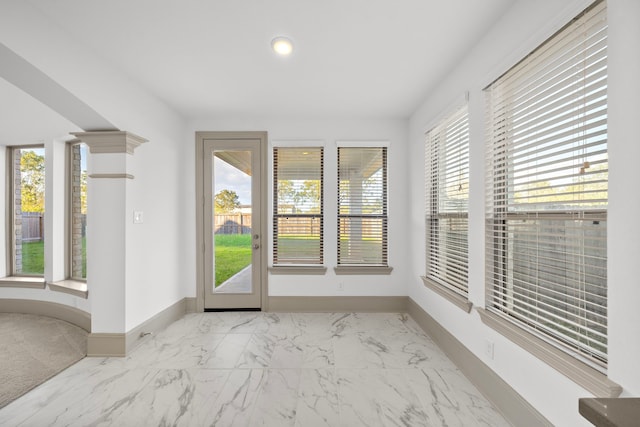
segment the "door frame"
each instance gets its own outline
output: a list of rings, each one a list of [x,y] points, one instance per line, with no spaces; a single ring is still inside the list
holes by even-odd
[[[204,281],[206,264],[205,259],[205,238],[204,234],[205,222],[204,210],[205,206],[204,181],[204,140],[222,140],[226,141],[239,140],[259,140],[261,169],[260,184],[261,211],[258,216],[260,222],[261,234],[260,240],[262,249],[260,253],[261,263],[260,274],[261,310],[268,311],[268,279],[267,258],[268,248],[267,244],[269,231],[268,226],[268,174],[267,169],[268,147],[267,131],[228,132],[208,131],[196,131],[195,136],[195,155],[196,221],[196,312],[205,312],[205,294],[206,290]]]

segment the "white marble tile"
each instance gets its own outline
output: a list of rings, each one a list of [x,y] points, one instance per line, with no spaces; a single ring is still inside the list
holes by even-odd
[[[289,338],[277,340],[271,361],[270,367],[275,368],[303,368],[307,369],[316,368],[326,368],[334,366],[333,339],[326,334],[302,334]]]
[[[214,426],[251,426],[250,422],[255,403],[258,397],[268,373],[265,369],[234,369],[230,374],[221,392],[215,402],[211,402],[211,407],[208,411],[210,415],[207,419],[208,424]]]
[[[340,426],[428,426],[428,420],[420,401],[410,386],[402,370],[380,369],[337,369],[340,412]]]
[[[408,378],[413,389],[420,398],[431,421],[434,425],[451,426],[505,426],[509,425],[471,383],[456,369],[425,368],[407,371]]]
[[[270,366],[272,358],[276,345],[277,339],[268,334],[256,334],[251,335],[247,344],[235,365],[236,368],[266,368]]]
[[[402,315],[394,313],[341,313],[332,315],[332,334],[338,335],[378,331],[387,333],[406,332],[406,327],[402,320]]]
[[[301,373],[300,383],[296,413],[296,427],[330,427],[339,425],[340,414],[339,410],[338,387],[335,369],[303,369]]]
[[[0,410],[0,426],[62,426],[109,425],[128,426],[167,425],[190,426],[350,426],[508,426],[506,422],[478,392],[411,318],[401,314],[247,313],[191,313],[159,333],[147,338],[126,358],[87,358]]]
[[[265,371],[265,378],[250,421],[249,426],[260,426],[279,427],[294,426],[296,417],[296,412],[300,379],[300,370],[290,369],[269,369]]]
[[[240,358],[252,336],[249,334],[237,334],[226,334],[220,343],[208,356],[207,360],[203,362],[203,367],[215,369],[235,368]]]
[[[204,334],[217,333],[250,334],[254,332],[258,326],[262,323],[263,314],[259,312],[213,312],[209,313],[203,313],[197,329]]]
[[[125,360],[127,368],[153,366],[160,369],[185,369],[193,367],[209,367],[210,360],[220,351],[216,351],[221,344],[229,341],[226,334],[209,334],[200,336],[189,335],[179,339],[165,340],[155,337],[135,348]],[[240,334],[240,341],[244,342],[247,336]]]

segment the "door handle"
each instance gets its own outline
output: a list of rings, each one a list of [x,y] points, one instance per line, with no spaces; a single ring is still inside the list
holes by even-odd
[[[260,245],[259,247],[259,243],[258,245],[257,243],[253,245],[253,249],[259,249]]]

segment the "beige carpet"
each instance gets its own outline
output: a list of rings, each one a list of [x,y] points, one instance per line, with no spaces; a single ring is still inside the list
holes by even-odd
[[[88,333],[75,325],[53,318],[28,314],[0,313],[0,409],[25,393],[86,356],[87,337]]]

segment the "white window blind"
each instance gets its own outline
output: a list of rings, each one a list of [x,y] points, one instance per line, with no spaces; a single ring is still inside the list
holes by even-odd
[[[606,2],[597,2],[487,88],[488,130],[487,205],[487,308],[597,366],[605,367],[607,358],[607,254],[606,241],[608,160],[607,153],[607,35]]]
[[[302,264],[323,264],[323,148],[299,147],[275,147],[273,153],[274,169],[273,261],[273,265]]]
[[[468,296],[468,201],[469,179],[469,138],[468,109],[466,105],[454,112],[426,134],[425,159],[426,217],[426,278],[463,296]]]
[[[358,265],[387,266],[387,147],[338,147],[338,265]]]

